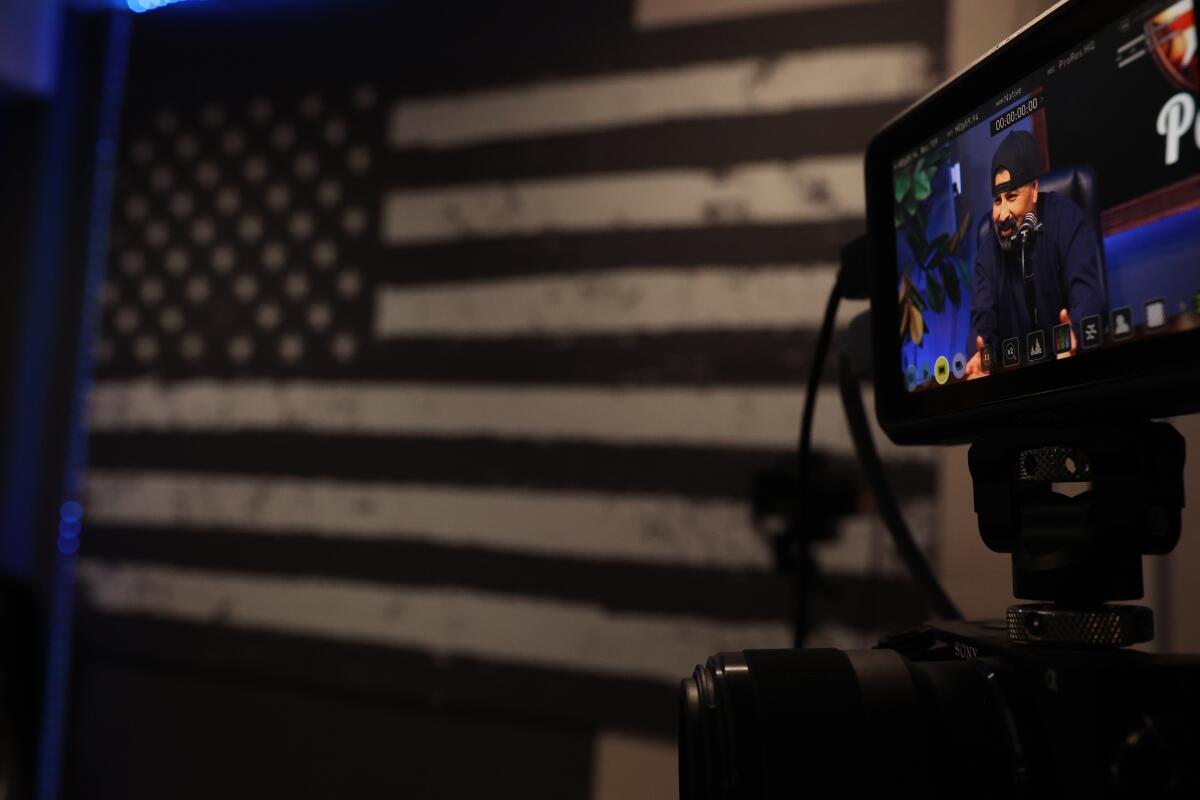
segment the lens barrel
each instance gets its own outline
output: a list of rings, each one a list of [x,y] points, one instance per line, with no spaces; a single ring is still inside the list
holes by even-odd
[[[749,651],[717,654],[682,682],[680,717],[680,797],[684,800],[727,800],[816,797],[823,791],[921,792],[939,798],[961,780],[968,780],[975,797],[1009,786],[1007,744],[992,690],[976,664],[960,661],[914,663],[893,650],[845,651],[826,649]]]

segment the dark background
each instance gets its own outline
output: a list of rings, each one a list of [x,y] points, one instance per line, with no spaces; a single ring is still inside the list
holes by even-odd
[[[1118,70],[1115,49],[1137,36],[1138,31],[1111,28],[1096,36],[1096,49],[1046,80],[1048,104],[1046,112],[1052,165],[1093,164],[1100,181],[1102,208],[1108,209],[1194,174],[1200,166],[1200,151],[1192,134],[1181,141],[1179,162],[1170,166],[1165,165],[1165,138],[1155,130],[1159,113],[1167,101],[1182,90],[1167,81],[1150,54]]]
[[[653,748],[673,741],[675,688],[671,681],[491,655],[464,656],[424,642],[404,646],[244,624],[239,603],[214,584],[206,612],[194,618],[106,605],[104,589],[123,583],[95,567],[117,563],[134,575],[128,599],[169,603],[173,592],[138,569],[258,581],[292,581],[537,600],[541,609],[599,608],[604,623],[634,619],[663,624],[675,642],[695,633],[678,677],[718,647],[706,625],[787,642],[794,598],[763,545],[759,561],[639,561],[404,538],[321,537],[300,529],[263,536],[251,514],[219,524],[126,524],[88,511],[110,504],[87,493],[96,474],[135,473],[416,484],[521,497],[571,494],[683,504],[685,516],[734,507],[729,538],[750,537],[751,480],[788,458],[814,331],[809,322],[766,322],[752,309],[734,324],[590,334],[404,338],[386,348],[368,348],[375,310],[366,296],[346,304],[348,328],[364,345],[351,365],[331,357],[314,336],[301,363],[285,365],[264,346],[236,364],[216,346],[256,325],[219,287],[187,320],[208,346],[194,363],[172,354],[178,341],[153,330],[155,311],[143,304],[137,336],[154,335],[159,357],[143,363],[116,324],[118,305],[99,307],[96,388],[147,378],[168,386],[192,380],[420,384],[505,391],[536,386],[595,393],[679,391],[686,403],[725,391],[753,399],[780,392],[789,414],[778,428],[756,405],[705,436],[644,441],[408,431],[402,434],[299,436],[289,430],[218,433],[98,429],[88,440],[79,559],[55,532],[69,460],[72,388],[91,375],[91,353],[78,354],[80,308],[101,298],[83,293],[98,163],[117,157],[104,271],[122,298],[138,298],[148,278],[162,279],[167,303],[186,305],[186,283],[174,283],[163,251],[144,244],[146,224],[123,214],[130,196],[151,191],[130,156],[133,143],[149,135],[166,158],[176,142],[155,127],[165,105],[189,126],[214,102],[233,118],[261,96],[281,115],[315,92],[333,109],[366,81],[379,99],[350,131],[373,150],[373,165],[360,179],[344,175],[345,203],[361,201],[368,214],[369,238],[337,242],[366,285],[491,287],[501,280],[559,276],[580,282],[645,267],[699,281],[712,264],[752,279],[771,266],[819,273],[862,225],[860,208],[823,220],[772,220],[717,208],[704,225],[661,229],[634,221],[598,230],[552,230],[383,247],[376,227],[384,193],[686,169],[723,181],[747,164],[825,163],[858,156],[872,131],[944,72],[945,8],[940,0],[848,4],[643,29],[631,3],[448,4],[227,2],[208,0],[133,17],[117,141],[97,146],[104,68],[112,59],[113,17],[94,9],[72,10],[64,16],[59,93],[18,92],[6,100],[4,230],[14,242],[2,317],[22,346],[3,348],[9,438],[6,565],[31,585],[46,620],[60,600],[64,563],[81,570],[62,770],[65,795],[87,797],[415,794],[440,798],[481,794],[584,798],[594,791],[594,757],[605,736],[631,736]],[[445,149],[387,148],[386,111],[397,101],[756,58],[765,77],[785,54],[835,47],[885,48],[899,42],[928,51],[928,75],[904,96],[725,114],[496,140]],[[897,571],[865,500],[821,558],[823,580],[812,591],[814,643],[855,647],[926,612]],[[919,529],[927,530],[935,475],[925,452],[888,453]],[[165,195],[150,210],[214,288],[224,279],[207,266],[210,246],[189,242],[190,225],[172,220]],[[834,474],[854,476],[840,413],[826,400],[818,423]],[[238,267],[267,285],[281,280],[258,261],[259,249],[220,222],[216,241],[236,243]],[[797,300],[796,320],[815,319],[825,298],[816,288]],[[795,188],[819,208],[841,186]],[[315,293],[338,291],[313,264],[303,264]],[[658,532],[689,545],[687,516]],[[144,253],[142,272],[127,274],[121,257],[132,248]],[[192,184],[198,216],[213,198]],[[291,159],[271,154],[272,175],[285,173]],[[749,423],[746,441],[728,432]]]

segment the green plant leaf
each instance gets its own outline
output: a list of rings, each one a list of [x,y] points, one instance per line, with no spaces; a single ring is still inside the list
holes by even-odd
[[[914,224],[920,235],[924,238],[925,233],[928,229],[928,216],[924,208],[918,205],[914,215]]]
[[[909,320],[909,327],[908,332],[911,339],[916,346],[920,347],[922,344],[923,336],[927,329],[923,316],[917,309],[913,308]]]
[[[952,254],[957,252],[969,230],[972,216],[968,211],[958,225],[959,226],[950,242],[949,250]]]
[[[912,192],[906,196],[904,203],[904,210],[909,216],[913,216],[917,213],[918,205],[918,200]]]
[[[968,264],[963,259],[953,256],[954,261],[961,285],[969,292],[973,286],[973,274]]]
[[[941,313],[945,307],[945,291],[936,272],[928,272],[926,276],[925,297],[929,307],[936,313]]]
[[[932,268],[936,266],[943,260],[947,253],[950,240],[949,234],[941,234],[930,243],[929,248],[930,252],[929,261],[925,268]]]
[[[912,175],[907,172],[902,172],[896,175],[894,185],[896,202],[900,203],[908,193],[912,185]]]
[[[910,277],[909,273],[905,271],[901,278],[899,294],[900,314],[902,320],[913,320],[913,312],[923,312],[927,307],[923,298]],[[902,335],[906,326],[902,324]]]
[[[905,238],[918,264],[923,264],[928,258],[928,245],[922,237],[910,226],[906,226],[904,232]]]
[[[906,272],[903,278],[905,285],[905,289],[903,295],[909,303],[919,310],[924,311],[927,307],[925,302],[920,292],[918,291],[909,274]]]
[[[929,173],[923,170],[914,173],[912,191],[913,197],[918,201],[923,201],[929,197],[932,191],[931,184],[931,177]]]
[[[952,261],[948,259],[942,259],[939,263],[939,267],[947,297],[954,306],[957,307],[961,304],[961,294],[959,281],[957,272]]]

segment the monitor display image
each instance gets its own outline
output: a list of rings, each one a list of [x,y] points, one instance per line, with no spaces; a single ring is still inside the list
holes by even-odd
[[[1161,0],[1146,4],[1049,62],[1015,69],[1011,87],[892,162],[900,347],[899,366],[908,392],[934,391],[1012,370],[1053,368],[1055,362],[1200,327],[1200,57],[1193,0]]]

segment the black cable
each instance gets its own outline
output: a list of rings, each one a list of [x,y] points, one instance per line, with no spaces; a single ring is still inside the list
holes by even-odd
[[[848,352],[842,351],[838,358],[838,382],[845,413],[857,454],[871,490],[874,495],[879,513],[892,537],[898,554],[935,614],[946,620],[962,620],[962,614],[941,585],[924,555],[917,545],[905,521],[875,446],[862,399],[859,382],[854,372]]]
[[[799,513],[803,514],[812,505],[809,501],[812,488],[811,474],[812,450],[811,441],[816,399],[826,358],[830,348],[837,313],[841,298],[840,274],[830,293],[815,348],[807,385],[799,438],[797,457],[797,496]]]
[[[816,399],[826,358],[829,351],[841,295],[840,273],[830,293],[815,348],[807,385],[801,423],[797,453],[797,476],[793,525],[798,527],[800,519],[811,519],[812,499],[812,431]],[[802,647],[808,626],[808,595],[814,572],[807,530],[789,532],[798,539],[787,543],[800,551],[789,554],[798,566],[795,584],[793,641],[795,647]]]

